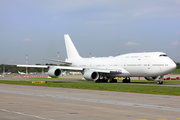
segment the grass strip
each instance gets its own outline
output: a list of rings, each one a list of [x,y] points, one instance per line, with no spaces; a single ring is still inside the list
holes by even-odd
[[[141,80],[131,80],[131,83],[141,83],[145,84],[152,83],[157,84],[157,81],[153,81]],[[180,80],[163,80],[163,84],[180,84]]]
[[[7,84],[25,85],[38,86],[54,87],[69,88],[82,89],[97,90],[108,91],[125,92],[139,93],[152,94],[167,95],[171,95],[180,96],[180,87],[172,87],[166,86],[154,85],[139,85],[121,84],[103,83],[97,83],[79,82],[71,82],[53,81],[49,81],[45,84],[33,84],[32,81],[23,81],[5,80],[0,80],[0,83]]]
[[[66,81],[71,80],[85,81],[88,81],[84,79],[74,78],[30,78],[33,79],[41,79],[39,80],[44,79],[42,80],[47,79],[48,81],[51,80],[53,81],[54,80],[68,80]],[[156,85],[157,81],[153,81],[141,80],[131,80],[131,83],[144,83],[142,84],[147,83],[147,84],[150,83],[155,83]],[[180,84],[180,80],[165,80],[164,79],[163,84]],[[118,82],[122,82],[122,80],[118,80]]]

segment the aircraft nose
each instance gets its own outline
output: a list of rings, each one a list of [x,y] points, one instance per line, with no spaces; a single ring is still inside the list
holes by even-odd
[[[172,61],[169,65],[170,68],[173,72],[176,68],[176,64]]]

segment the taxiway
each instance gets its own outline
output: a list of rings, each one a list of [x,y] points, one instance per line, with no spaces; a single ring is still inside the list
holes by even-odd
[[[162,120],[175,120],[180,119],[180,103],[179,105],[180,97],[178,96],[156,95],[139,94],[135,93],[112,92],[106,91],[86,90],[72,89],[62,88],[40,87],[34,86],[12,85],[0,84],[0,97],[1,95],[0,104],[0,119],[3,120],[32,120],[36,119],[55,120],[63,119],[70,120],[70,119],[77,120],[114,120],[120,119],[123,120]]]

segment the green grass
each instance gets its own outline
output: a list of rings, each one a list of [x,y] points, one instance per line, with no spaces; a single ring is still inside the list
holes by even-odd
[[[157,82],[158,81],[154,81],[140,80],[131,80],[131,83],[148,83],[146,84],[150,83],[154,83],[156,86]],[[180,84],[180,80],[165,80],[164,79],[163,84]]]
[[[53,80],[51,81],[56,80],[68,80],[66,81],[71,80],[84,81],[88,81],[84,79],[85,80],[79,79],[75,78],[77,79],[71,78],[30,78],[33,79],[41,79],[39,80],[44,79],[42,80],[47,79],[49,81]],[[148,83],[146,84],[150,83],[154,83],[156,86],[157,82],[158,81],[154,81],[140,80],[131,80],[131,83]],[[164,80],[163,83],[166,84],[180,84],[180,80]],[[118,80],[118,82],[122,82],[122,80]]]
[[[180,74],[180,69],[176,69],[170,74]]]
[[[39,79],[41,80],[42,79],[45,80],[43,79],[52,80],[73,80],[86,81],[85,79],[75,78],[62,78],[64,77],[58,78],[50,78],[44,77],[46,78],[40,77],[36,77],[32,78],[29,79]]]
[[[38,86],[55,87],[68,88],[83,89],[98,90],[109,91],[126,92],[139,93],[152,94],[169,95],[173,95],[180,96],[180,87],[172,87],[156,85],[141,85],[125,84],[121,84],[103,83],[98,83],[80,82],[71,82],[53,81],[49,81],[45,84],[32,84],[32,81],[23,81],[5,80],[0,80],[0,83],[4,84],[8,84],[25,85]],[[165,83],[167,82],[165,81],[164,81]],[[133,82],[135,82],[134,80]],[[170,82],[172,82],[171,80]],[[178,82],[180,82],[179,80]]]

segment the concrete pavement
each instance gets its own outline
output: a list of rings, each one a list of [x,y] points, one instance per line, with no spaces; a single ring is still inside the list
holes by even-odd
[[[88,90],[70,89],[62,88],[40,87],[34,86],[12,85],[0,84],[0,120],[32,120],[36,119],[55,120],[63,119],[70,120],[85,120],[118,120],[116,119],[125,120],[176,120],[180,118],[180,97],[178,96],[156,95],[152,95],[132,93],[114,92],[104,91]]]

